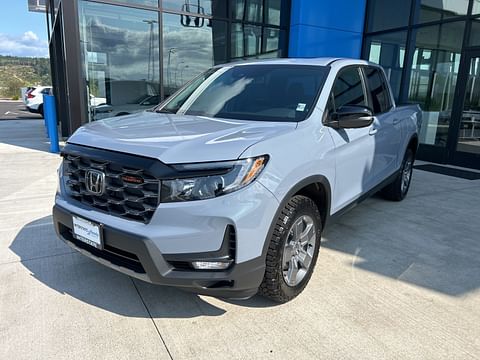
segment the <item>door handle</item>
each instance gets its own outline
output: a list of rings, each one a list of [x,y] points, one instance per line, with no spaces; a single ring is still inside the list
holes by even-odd
[[[378,128],[372,127],[369,131],[369,135],[374,135],[378,132]]]
[[[401,122],[401,119],[397,119],[399,118],[393,120],[393,125],[396,125]]]

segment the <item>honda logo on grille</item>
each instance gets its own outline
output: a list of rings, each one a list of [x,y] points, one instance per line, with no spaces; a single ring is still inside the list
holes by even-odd
[[[99,196],[103,194],[105,187],[105,175],[102,171],[94,170],[91,169],[86,171],[85,180],[86,190],[92,194]]]

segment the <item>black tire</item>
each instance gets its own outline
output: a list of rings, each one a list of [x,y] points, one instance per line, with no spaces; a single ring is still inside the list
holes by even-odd
[[[43,105],[40,105],[38,109],[38,113],[40,114],[42,118],[44,118],[44,114]]]
[[[401,168],[396,178],[392,183],[388,185],[381,191],[381,195],[386,199],[393,201],[400,201],[404,199],[407,195],[410,187],[413,169],[414,157],[413,151],[409,148],[405,153]],[[408,172],[408,181],[405,177]]]
[[[320,213],[315,203],[309,198],[304,196],[296,195],[290,199],[282,211],[274,226],[274,230],[269,245],[266,258],[266,269],[264,277],[259,289],[259,294],[272,300],[281,303],[287,302],[294,298],[302,292],[312,275],[318,256],[321,239],[322,223]],[[297,284],[293,286],[288,284],[284,275],[283,258],[286,243],[292,236],[292,226],[303,219],[307,219],[312,220],[315,227],[311,229],[315,236],[315,244],[311,252],[312,252],[310,264],[306,270],[303,267],[303,279]],[[308,243],[305,248],[311,248]]]

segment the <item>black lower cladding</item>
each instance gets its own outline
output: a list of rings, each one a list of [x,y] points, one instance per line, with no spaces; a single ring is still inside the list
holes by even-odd
[[[224,259],[235,255],[231,240],[232,232],[227,228],[224,239],[224,243],[219,251],[207,253],[181,254],[162,255],[157,247],[152,244],[151,240],[125,231],[103,226],[104,249],[100,250],[75,239],[72,233],[72,214],[56,204],[53,209],[53,216],[55,228],[60,238],[66,242],[96,258],[100,258],[122,268],[129,270],[131,275],[155,284],[175,286],[201,294],[230,298],[246,298],[254,295],[263,278],[265,267],[265,262],[262,256],[240,264],[234,264],[228,269],[224,271],[200,271],[189,268],[174,268],[175,261],[186,263],[192,260],[206,260]]]

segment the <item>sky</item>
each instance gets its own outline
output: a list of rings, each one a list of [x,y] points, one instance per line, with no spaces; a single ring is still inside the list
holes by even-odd
[[[28,12],[28,0],[0,0],[1,9],[0,14],[0,55],[26,56],[31,57],[48,57],[48,48],[46,24],[46,18],[44,13]]]

